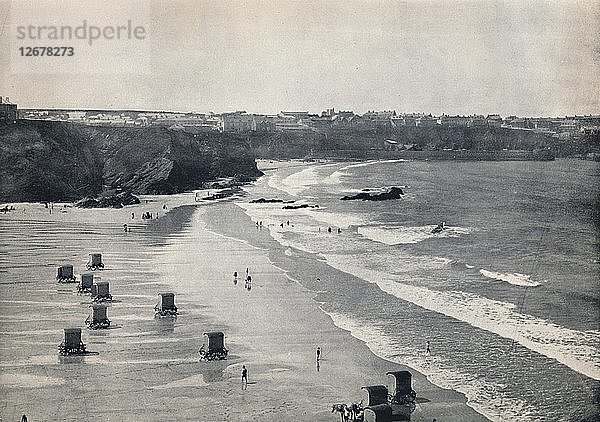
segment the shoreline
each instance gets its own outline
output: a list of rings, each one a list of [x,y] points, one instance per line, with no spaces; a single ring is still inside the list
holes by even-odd
[[[203,216],[208,229],[234,240],[241,241],[265,251],[269,258],[271,265],[283,272],[288,279],[294,283],[311,302],[309,306],[317,310],[324,318],[322,325],[313,327],[317,332],[322,328],[326,332],[337,331],[343,339],[341,346],[352,345],[345,351],[339,352],[340,368],[352,367],[353,379],[338,378],[330,381],[337,382],[338,392],[336,402],[358,402],[362,396],[361,386],[387,384],[385,372],[397,370],[409,370],[413,375],[413,387],[417,392],[417,408],[412,416],[412,421],[430,421],[434,418],[450,421],[485,421],[489,420],[467,404],[464,394],[435,385],[422,374],[412,368],[385,359],[375,354],[364,341],[353,336],[349,331],[337,326],[319,298],[323,284],[315,282],[317,275],[331,279],[339,278],[340,272],[330,267],[313,255],[295,249],[290,256],[290,251],[273,240],[266,229],[258,230],[245,212],[231,201],[220,205],[228,208],[227,213],[209,206]],[[338,350],[335,345],[329,344],[325,336],[321,339],[324,351]],[[344,275],[343,280],[347,279],[349,275]]]

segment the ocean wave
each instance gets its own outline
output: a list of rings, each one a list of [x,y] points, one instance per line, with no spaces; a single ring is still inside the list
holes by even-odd
[[[300,170],[290,174],[285,177],[282,177],[279,172],[270,172],[267,176],[267,183],[270,187],[286,193],[291,196],[298,196],[312,186],[323,183],[324,176],[317,171],[338,164],[314,164],[307,167],[302,167]]]
[[[369,166],[376,164],[382,164],[400,162],[404,162],[407,160],[401,159],[392,159],[388,160],[370,160],[366,162],[362,162],[348,165],[341,168],[338,170],[343,171],[348,170],[353,168],[357,168]]]
[[[475,375],[469,374],[452,367],[442,359],[437,357],[433,360],[423,356],[422,351],[406,350],[406,344],[400,349],[395,343],[394,339],[385,333],[381,328],[368,323],[339,313],[331,312],[321,309],[329,316],[337,327],[349,332],[354,337],[364,342],[375,355],[387,360],[408,366],[425,375],[429,381],[440,387],[457,391],[465,395],[468,405],[488,418],[493,421],[517,420],[525,422],[538,420],[534,416],[535,410],[524,401],[513,397],[508,397],[500,391],[504,386],[491,383],[481,379],[475,379]],[[403,350],[402,356],[398,355],[398,350]]]
[[[266,178],[268,186],[279,191],[285,192],[287,193],[284,186],[282,181],[283,179],[280,174],[276,173],[271,173],[273,174],[266,174]]]
[[[342,167],[336,171],[332,173],[329,177],[324,180],[324,183],[332,185],[336,185],[341,183],[341,178],[344,177],[352,176],[352,173],[348,171],[354,168],[357,168],[369,166],[376,164],[389,163],[400,162],[404,162],[404,159],[394,159],[392,160],[374,160],[347,165]]]
[[[329,185],[340,185],[342,177],[347,177],[351,176],[351,173],[345,172],[338,170],[334,172],[330,175],[330,176],[325,179],[324,179],[323,183]]]
[[[283,190],[293,196],[297,196],[304,191],[308,189],[311,185],[317,185],[320,181],[321,177],[316,171],[316,166],[311,166],[286,177],[281,180],[281,186],[277,189]]]
[[[376,284],[382,291],[425,308],[448,316],[514,341],[531,350],[553,359],[590,378],[600,380],[600,357],[596,346],[600,340],[600,331],[583,332],[562,327],[543,319],[519,312],[513,304],[490,299],[467,292],[451,291],[439,291],[418,286],[401,283],[393,273],[368,269],[361,261],[362,255],[344,255],[324,254],[323,256],[329,265],[343,272],[351,274],[364,280]]]
[[[503,281],[516,286],[533,287],[539,286],[543,283],[537,281],[531,280],[531,276],[523,274],[517,273],[501,273],[490,271],[484,269],[480,269],[479,272],[486,277],[497,280]]]
[[[373,241],[389,245],[408,244],[414,244],[432,238],[440,238],[457,237],[471,233],[472,229],[457,227],[448,227],[439,233],[433,235],[432,231],[437,225],[429,225],[425,226],[410,227],[400,226],[368,226],[358,227],[358,233],[367,238]]]

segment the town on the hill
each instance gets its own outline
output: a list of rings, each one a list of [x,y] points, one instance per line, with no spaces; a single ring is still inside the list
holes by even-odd
[[[20,109],[6,100],[0,102],[0,120],[14,120],[18,119],[64,121],[94,126],[138,127],[161,126],[193,133],[206,132],[260,132],[315,131],[333,129],[376,129],[402,127],[440,127],[473,128],[481,127],[504,128],[536,132],[564,140],[574,140],[600,132],[600,115],[578,115],[559,117],[524,117],[510,116],[502,117],[498,114],[482,115],[443,115],[438,116],[422,113],[398,113],[393,110],[377,111],[373,110],[360,115],[351,111],[342,111],[332,108],[315,115],[307,111],[282,111],[275,115],[254,114],[242,111],[211,113],[155,111],[110,110],[42,109]]]

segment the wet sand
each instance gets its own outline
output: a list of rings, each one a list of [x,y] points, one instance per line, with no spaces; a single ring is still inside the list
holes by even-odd
[[[255,331],[271,340],[272,344],[257,343],[261,348],[254,351],[253,361],[263,364],[290,365],[292,373],[286,375],[294,380],[298,392],[303,391],[296,401],[306,407],[306,414],[297,420],[337,420],[330,415],[331,404],[357,402],[363,398],[361,386],[387,384],[386,371],[409,370],[413,373],[413,386],[418,395],[417,407],[412,416],[412,421],[431,421],[434,417],[439,421],[483,421],[487,419],[466,405],[465,397],[457,392],[440,388],[427,381],[425,377],[412,369],[382,359],[374,355],[364,343],[334,325],[330,317],[320,309],[319,296],[335,294],[336,284],[341,280],[347,281],[348,275],[344,275],[303,252],[287,250],[271,239],[266,228],[260,229],[232,202],[209,208],[203,217],[210,229],[228,236],[242,239],[253,247],[240,244],[247,251],[245,256],[252,256],[258,266],[254,271],[255,283],[269,293],[261,294],[259,306],[270,311],[261,317],[260,326],[251,323],[241,328],[249,334]],[[315,348],[321,346],[323,357],[318,372],[315,363]],[[261,271],[265,259],[270,264],[265,272]],[[289,415],[283,411],[280,420],[289,420]],[[232,329],[239,328],[238,324],[232,324]]]
[[[7,254],[0,262],[2,278],[0,286],[1,359],[0,414],[3,420],[18,420],[24,412],[31,420],[155,420],[176,417],[183,420],[337,421],[340,416],[331,413],[331,404],[361,400],[360,386],[386,384],[385,372],[405,368],[375,357],[363,343],[333,325],[331,318],[319,309],[317,286],[307,288],[291,279],[279,267],[292,269],[289,275],[314,279],[316,273],[333,280],[337,273],[307,256],[289,256],[263,231],[257,231],[253,223],[231,202],[196,207],[191,196],[181,196],[176,200],[166,198],[119,210],[73,210],[51,216],[38,204],[32,204],[20,218],[15,215],[0,218],[0,228]],[[57,263],[72,262],[81,273],[89,252],[103,252],[107,268],[99,273],[104,281],[109,281],[115,301],[107,311],[115,329],[100,331],[83,330],[83,342],[98,355],[79,358],[58,359],[57,346],[62,340],[64,327],[81,326],[89,312],[89,298],[75,294],[75,285],[58,285],[54,279]],[[412,370],[419,399],[413,421],[477,421],[486,419],[466,405],[463,395],[436,387]],[[230,354],[226,361],[199,363],[197,351],[203,341],[203,331],[224,331]],[[155,319],[153,309],[160,291],[173,291],[181,314],[175,319]],[[134,212],[149,211],[153,206],[162,217],[157,220],[135,221],[132,232],[124,233],[122,227]],[[242,364],[249,369],[249,385],[243,390],[240,378]],[[244,289],[243,275],[247,266],[253,278],[252,290]],[[318,345],[324,353],[317,372],[315,350]],[[216,233],[239,235],[243,242]],[[233,271],[240,274],[238,285],[233,285]],[[162,201],[171,201],[166,211],[162,209]]]

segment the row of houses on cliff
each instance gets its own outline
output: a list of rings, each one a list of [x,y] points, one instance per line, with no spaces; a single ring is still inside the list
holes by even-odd
[[[513,116],[503,117],[498,114],[480,115],[443,115],[438,116],[422,113],[398,113],[394,110],[370,110],[360,115],[348,110],[327,109],[319,114],[312,114],[307,111],[283,111],[274,115],[248,113],[243,110],[218,114],[214,113],[198,113],[138,111],[29,109],[17,111],[17,106],[5,100],[0,102],[0,120],[28,119],[68,121],[88,125],[132,127],[163,126],[173,130],[182,130],[194,132],[282,132],[321,131],[341,129],[374,130],[412,127],[421,128],[447,127],[452,128],[505,128],[517,130],[528,130],[542,133],[562,139],[575,139],[589,133],[598,133],[600,129],[600,115],[577,115],[551,118],[545,117],[521,117]]]

